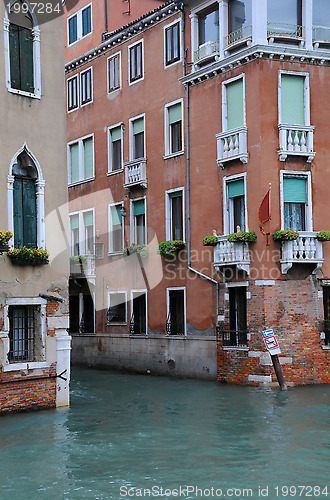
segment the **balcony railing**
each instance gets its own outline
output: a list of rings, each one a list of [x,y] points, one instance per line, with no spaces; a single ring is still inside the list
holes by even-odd
[[[291,241],[282,241],[281,246],[281,250],[282,252],[280,261],[282,274],[286,274],[293,264],[315,264],[315,268],[313,272],[314,274],[317,269],[321,267],[323,262],[323,255],[322,242],[316,239],[316,232],[299,232],[299,238]]]
[[[300,43],[304,37],[304,29],[302,26],[293,24],[268,22],[267,25],[267,36],[272,42],[276,39],[292,40],[296,40]]]
[[[70,275],[77,277],[95,277],[95,256],[90,254],[84,255],[79,257],[70,259]]]
[[[199,47],[194,53],[194,59],[195,63],[200,63],[205,62],[210,59],[214,59],[215,57],[219,55],[219,45],[218,41],[209,41],[205,43],[199,46]]]
[[[140,159],[135,159],[124,163],[125,171],[125,181],[124,188],[129,189],[134,186],[141,186],[145,188],[147,187],[147,172],[146,168],[147,160],[146,158],[138,158]]]
[[[223,347],[247,347],[247,338],[248,334],[247,330],[237,330],[221,329],[221,331],[222,343]]]
[[[228,34],[228,35],[224,37],[224,46],[225,48],[236,45],[241,44],[244,42],[249,42],[247,41],[252,40],[252,28],[251,24],[241,28]]]
[[[247,127],[238,127],[238,128],[223,132],[216,135],[217,141],[217,162],[220,167],[223,168],[223,164],[228,161],[238,159],[244,164],[248,162],[247,141]]]
[[[320,27],[313,27],[313,33],[312,38],[313,36],[313,42],[323,42],[330,43],[330,28]]]
[[[250,256],[248,244],[247,242],[232,242],[228,241],[228,235],[218,236],[218,242],[214,249],[214,266],[219,272],[221,268],[234,265],[240,270],[244,270],[248,275],[250,268]]]
[[[278,152],[280,161],[285,161],[288,155],[305,156],[307,157],[307,162],[310,163],[315,156],[315,152],[313,150],[313,136],[314,126],[293,125],[287,124],[278,124],[279,132],[279,150]]]
[[[145,327],[145,322],[142,322],[142,321],[141,317],[135,317],[134,313],[133,313],[130,320],[129,329],[131,335],[144,335],[146,334]]]

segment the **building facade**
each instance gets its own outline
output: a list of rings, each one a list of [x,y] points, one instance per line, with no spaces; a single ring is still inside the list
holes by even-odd
[[[296,0],[273,2],[265,0],[224,0],[210,1],[168,2],[116,31],[104,34],[100,44],[67,62],[68,160],[71,238],[70,310],[76,362],[182,376],[196,376],[243,384],[275,383],[271,362],[263,341],[263,328],[273,328],[281,346],[280,360],[286,381],[294,385],[329,381],[329,270],[326,180],[330,174],[327,163],[326,120],[328,108],[330,45],[330,14],[327,2],[320,0]]]
[[[1,125],[1,151],[0,170],[2,178],[0,185],[2,207],[0,218],[0,410],[4,412],[69,405],[70,356],[70,337],[68,333],[68,280],[69,272],[67,234],[67,199],[65,165],[66,128],[64,106],[63,45],[56,33],[63,33],[62,17],[55,17],[49,20],[37,16],[29,4],[24,2],[10,2],[6,7],[2,5],[3,35],[0,39],[0,52],[2,81],[0,92],[2,114]]]

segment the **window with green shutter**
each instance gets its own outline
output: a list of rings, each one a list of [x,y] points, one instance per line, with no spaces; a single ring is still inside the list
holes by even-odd
[[[90,33],[92,31],[91,26],[91,5],[89,5],[89,6],[83,9],[82,10],[82,35],[83,37]]]
[[[133,203],[134,223],[134,235],[135,239],[134,243],[138,245],[141,244],[145,244],[145,238],[146,234],[145,229],[145,200],[138,200]]]
[[[306,227],[307,190],[307,179],[302,177],[284,177],[283,182],[284,219],[284,230],[305,231]]]
[[[93,177],[94,173],[93,156],[93,139],[94,138],[90,137],[84,140],[83,139],[84,163],[84,179],[88,179],[92,177]]]
[[[229,182],[228,182],[227,186],[228,198],[229,232],[236,232],[238,229],[244,231],[246,230],[245,211],[245,194],[244,179],[241,179]]]
[[[110,240],[110,252],[120,252],[123,248],[123,233],[122,218],[121,211],[122,205],[118,204],[111,207],[111,217]]]
[[[69,165],[69,183],[72,184],[76,183],[93,178],[94,176],[94,145],[93,136],[81,139],[73,143],[68,146],[69,150],[69,155],[68,159]]]
[[[25,179],[17,177],[14,181],[14,191],[13,195],[14,213],[14,248],[21,248],[25,246],[29,248],[37,248],[37,223],[36,200],[35,182],[31,179]]]
[[[11,88],[32,93],[34,92],[33,54],[33,39],[32,30],[21,26],[16,25],[11,23],[9,27],[9,41],[10,63],[10,74]]]
[[[281,77],[281,123],[295,125],[305,125],[305,104],[304,100],[305,90],[305,77],[300,75],[282,74]]]
[[[182,114],[181,103],[177,103],[167,108],[168,110],[169,135],[168,154],[173,154],[182,150]]]
[[[243,78],[240,78],[230,83],[226,84],[226,91],[227,121],[227,125],[226,129],[229,130],[244,126],[244,113],[243,90]]]

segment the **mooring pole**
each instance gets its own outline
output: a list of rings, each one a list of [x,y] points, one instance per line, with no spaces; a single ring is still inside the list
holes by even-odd
[[[285,382],[280,363],[278,356],[281,352],[279,345],[272,329],[267,329],[263,326],[263,332],[264,342],[267,349],[271,357],[276,376],[281,390],[287,390],[287,386]]]
[[[280,389],[285,391],[287,390],[287,386],[285,382],[281,367],[278,356],[276,353],[275,355],[271,355],[271,357],[273,365],[278,382],[280,386]]]

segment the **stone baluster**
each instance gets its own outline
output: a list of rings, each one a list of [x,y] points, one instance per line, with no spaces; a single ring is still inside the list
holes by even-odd
[[[300,260],[304,259],[304,238],[299,237],[297,241],[298,241],[298,253],[297,257],[299,261]]]
[[[229,154],[232,154],[234,149],[233,135],[230,135],[229,140]]]
[[[239,152],[239,135],[237,134],[235,134],[234,139],[234,150],[235,154],[238,154]]]
[[[224,137],[224,141],[223,156],[224,158],[228,156],[228,152],[229,148],[228,143],[228,138],[226,137]]]
[[[298,134],[298,130],[296,130],[294,136],[294,151],[300,151],[299,138]]]
[[[316,242],[314,238],[309,238],[310,242],[310,257],[311,259],[315,259],[316,257]]]
[[[302,131],[301,139],[300,144],[300,150],[301,152],[305,152],[307,151],[306,142],[306,136],[307,132],[306,131]]]
[[[292,131],[293,130],[289,129],[288,130],[287,145],[288,151],[292,151],[293,150],[292,137]]]
[[[298,240],[293,240],[292,247],[292,258],[294,259],[298,259],[298,255],[299,249],[298,245],[299,237]]]

